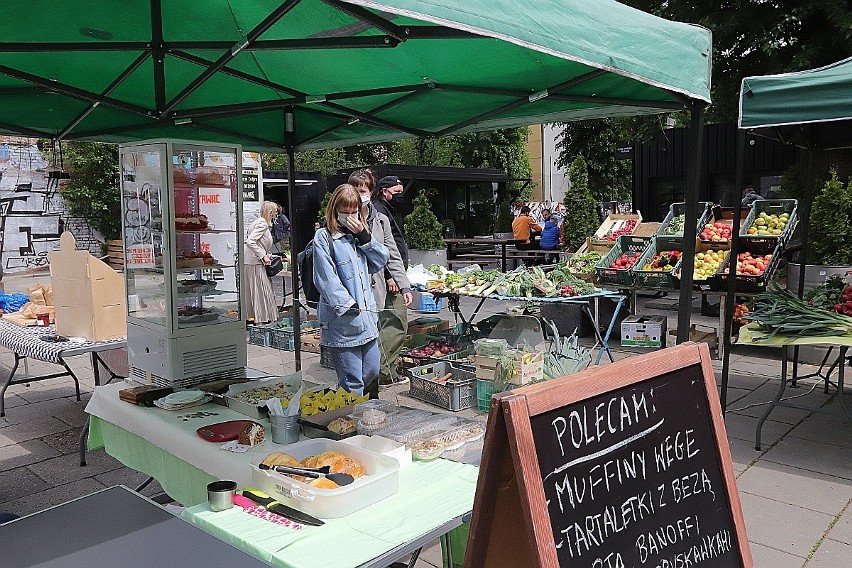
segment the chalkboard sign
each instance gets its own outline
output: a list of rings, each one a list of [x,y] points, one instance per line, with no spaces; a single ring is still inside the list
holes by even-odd
[[[687,344],[646,355],[632,357],[605,367],[596,367],[579,374],[505,393],[492,401],[465,567],[525,566],[595,568],[671,568],[691,566],[698,568],[750,568],[752,563],[707,345]]]

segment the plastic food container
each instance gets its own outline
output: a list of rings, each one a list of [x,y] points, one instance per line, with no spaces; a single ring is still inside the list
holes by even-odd
[[[286,447],[287,453],[300,460],[329,451],[338,452],[359,462],[365,467],[367,473],[349,485],[329,490],[318,489],[287,476],[270,470],[262,470],[257,466],[264,456],[252,462],[252,482],[254,486],[282,503],[317,517],[327,519],[342,517],[382,500],[396,493],[399,488],[399,472],[400,462],[395,458],[354,445],[328,439],[312,439],[297,442]]]
[[[401,467],[412,464],[412,456],[411,451],[403,444],[393,440],[380,436],[371,436],[357,435],[345,439],[344,443],[350,444],[360,448],[376,452],[394,458],[399,462]]]

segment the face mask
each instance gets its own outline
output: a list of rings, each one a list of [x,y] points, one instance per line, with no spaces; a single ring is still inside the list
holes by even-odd
[[[395,193],[391,195],[391,201],[398,202],[400,201],[402,197],[402,193]]]
[[[347,220],[350,216],[349,214],[338,212],[336,218],[337,218],[337,222],[340,228],[347,228]]]
[[[363,207],[371,202],[371,199],[369,195],[361,195],[360,197],[362,205]]]

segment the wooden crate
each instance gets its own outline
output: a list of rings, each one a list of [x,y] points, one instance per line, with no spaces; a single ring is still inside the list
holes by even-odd
[[[124,257],[123,240],[106,240],[107,256],[107,264],[112,268],[118,271],[124,271]]]
[[[614,240],[603,240],[608,233],[617,231],[624,227],[627,222],[631,220],[637,221],[636,227],[640,227],[642,220],[641,214],[638,210],[636,214],[622,214],[610,213],[594,234],[588,241],[588,246],[597,245],[606,245],[608,248],[614,245]]]

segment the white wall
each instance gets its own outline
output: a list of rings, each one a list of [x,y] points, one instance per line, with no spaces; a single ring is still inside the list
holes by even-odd
[[[559,152],[556,146],[557,138],[561,131],[561,126],[550,124],[543,125],[543,149],[542,164],[543,174],[542,176],[544,185],[543,190],[543,201],[562,201],[565,193],[569,186],[567,175],[567,168],[561,168],[556,165],[558,160]]]

